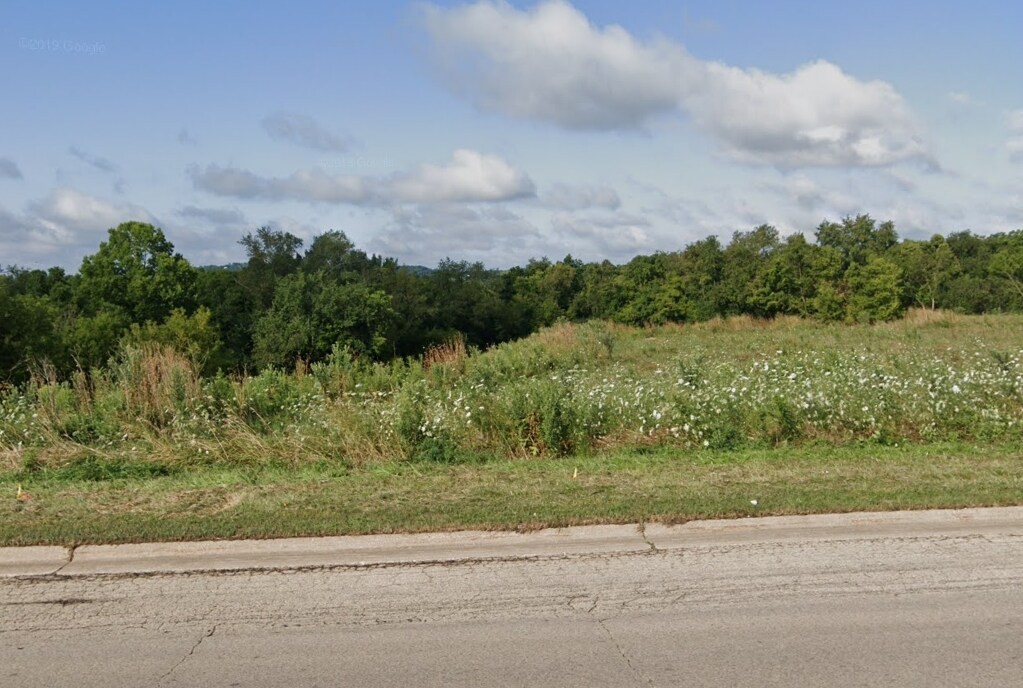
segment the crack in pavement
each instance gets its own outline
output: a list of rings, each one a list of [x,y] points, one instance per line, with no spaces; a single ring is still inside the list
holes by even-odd
[[[645,544],[646,543],[649,547],[651,552],[657,552],[659,551],[655,544],[646,537],[646,525],[645,521],[638,522],[638,530],[639,534]]]
[[[546,562],[625,558],[660,553],[660,549],[646,550],[627,550],[607,552],[594,552],[476,557],[457,559],[394,561],[270,566],[266,565],[241,566],[236,568],[205,568],[129,571],[117,571],[62,574],[57,574],[71,563],[71,558],[53,573],[9,576],[8,581],[29,583],[74,579],[88,581],[106,579],[132,579],[136,578],[240,576],[255,574],[298,574],[311,572],[392,570],[412,570],[428,567],[451,569],[465,567],[471,569],[476,566],[489,564]]]
[[[46,575],[55,576],[59,574],[62,570],[72,563],[76,549],[78,548],[78,545],[72,545],[67,547],[67,561],[51,573]]]
[[[641,671],[634,665],[614,636],[611,631],[606,625],[604,619],[597,618],[596,622],[608,637],[621,657],[632,672],[641,681],[649,685],[653,685],[652,679],[645,677]]]
[[[161,683],[166,679],[185,662],[188,658],[192,656],[202,643],[208,638],[213,636],[219,626],[213,625],[209,630],[205,631],[200,637],[192,646],[186,654],[165,673],[157,679],[157,684]]]

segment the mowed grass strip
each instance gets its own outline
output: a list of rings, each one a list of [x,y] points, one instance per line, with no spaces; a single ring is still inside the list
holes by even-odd
[[[680,522],[695,519],[834,512],[1015,505],[1023,503],[1023,451],[1019,446],[946,443],[895,447],[868,445],[841,447],[814,446],[724,452],[663,450],[541,460],[497,460],[478,464],[382,463],[353,471],[327,462],[296,468],[197,469],[160,476],[67,479],[42,472],[19,484],[17,474],[0,475],[0,545],[77,544],[437,531],[469,529],[529,529],[599,523]]]

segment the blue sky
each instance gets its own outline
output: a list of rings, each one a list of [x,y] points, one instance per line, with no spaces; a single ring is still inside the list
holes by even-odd
[[[0,11],[0,265],[77,267],[114,225],[132,219],[152,221],[197,265],[243,260],[239,237],[266,224],[308,239],[328,229],[344,230],[362,249],[429,266],[448,256],[503,268],[536,257],[626,260],[637,254],[677,249],[708,234],[727,238],[766,221],[783,231],[812,233],[819,221],[863,212],[893,221],[905,238],[969,230],[982,234],[1023,228],[1023,44],[1017,38],[1023,7],[1011,2],[582,2],[296,2],[57,3],[6,0]]]

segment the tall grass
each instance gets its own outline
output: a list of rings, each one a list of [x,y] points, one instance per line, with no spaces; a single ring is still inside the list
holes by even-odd
[[[339,347],[325,360],[297,373],[269,369],[256,376],[202,378],[188,358],[164,346],[126,347],[108,368],[57,380],[51,370],[41,370],[25,386],[0,393],[0,461],[10,470],[55,470],[89,462],[147,462],[176,470],[199,464],[291,466],[324,461],[347,468],[396,459],[445,462],[476,461],[495,456],[535,459],[642,446],[669,446],[683,451],[870,442],[885,444],[945,440],[1009,441],[1023,437],[1023,316],[973,316],[913,311],[904,321],[877,325],[825,325],[792,319],[765,321],[742,317],[686,326],[636,329],[604,323],[558,324],[531,337],[482,352],[468,350],[460,338],[426,352],[424,357],[376,364]]]

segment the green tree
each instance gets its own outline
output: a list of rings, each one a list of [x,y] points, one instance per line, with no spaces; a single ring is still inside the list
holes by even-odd
[[[755,309],[752,300],[757,278],[781,244],[778,232],[773,226],[763,224],[748,232],[735,232],[730,243],[723,253],[721,284],[719,290],[722,315],[749,313]]]
[[[935,234],[928,242],[906,240],[891,249],[888,256],[902,269],[908,300],[924,308],[935,309],[940,299],[951,281],[961,270],[958,259],[944,238]]]
[[[163,321],[174,308],[192,308],[194,304],[195,271],[185,258],[174,252],[173,247],[160,229],[146,223],[127,222],[109,230],[107,241],[101,243],[98,252],[83,259],[77,291],[78,302],[84,313],[89,316],[112,307],[122,310],[130,322]]]
[[[277,281],[297,271],[302,260],[299,252],[303,243],[302,239],[285,231],[275,230],[268,226],[262,226],[254,233],[247,234],[238,242],[244,246],[248,257],[247,265],[239,276],[240,283],[249,293],[252,300],[260,311],[270,307],[273,302]]]
[[[224,364],[220,358],[221,341],[217,328],[213,322],[211,310],[201,306],[193,315],[187,315],[183,309],[174,309],[164,322],[158,324],[150,321],[142,325],[133,323],[123,341],[130,344],[142,344],[148,342],[153,342],[170,347],[189,358],[195,365],[206,373],[213,373]]]
[[[583,264],[578,270],[579,288],[572,301],[569,312],[571,318],[576,320],[609,319],[614,312],[621,307],[624,296],[615,284],[618,268],[609,261],[605,260],[600,263]]]
[[[899,241],[893,222],[888,221],[879,225],[868,215],[862,214],[855,217],[846,217],[839,223],[825,221],[820,224],[815,232],[818,246],[835,248],[841,256],[845,267],[854,264],[865,265],[871,256],[882,256]]]
[[[243,286],[241,271],[222,268],[199,269],[197,280],[197,301],[200,307],[208,309],[211,314],[211,322],[218,332],[222,343],[215,358],[217,367],[229,370],[246,370],[251,364],[252,339],[254,323],[260,309],[251,291]]]
[[[854,264],[850,266],[846,276],[849,292],[846,317],[848,321],[870,322],[891,320],[901,315],[904,310],[901,297],[903,289],[901,270],[896,264],[885,258],[871,257],[865,265]]]
[[[749,302],[753,314],[770,317],[781,314],[809,316],[813,309],[812,302],[816,294],[816,287],[822,276],[815,270],[819,263],[814,254],[821,249],[808,243],[803,235],[796,233],[787,238],[783,245],[772,252],[766,265],[757,275],[751,287]]]
[[[282,367],[291,365],[299,358],[309,361],[322,360],[336,344],[363,355],[377,356],[387,350],[387,333],[391,327],[394,314],[389,296],[362,283],[339,284],[326,280],[320,272],[314,275],[299,272],[280,280],[271,308],[256,323],[254,337],[254,358],[258,365]]]
[[[1005,235],[997,235],[990,238],[997,243],[998,247],[992,256],[988,268],[990,275],[1004,280],[1019,299],[1023,301],[1023,230],[1018,230]]]
[[[104,308],[88,316],[78,315],[71,317],[68,321],[65,335],[69,352],[76,366],[87,371],[105,365],[117,349],[120,340],[131,324],[121,308]]]
[[[62,341],[54,326],[57,319],[58,307],[45,296],[11,294],[9,280],[4,276],[0,276],[0,353],[0,381],[19,382],[27,379],[31,365],[45,360],[60,364],[63,357]]]
[[[580,271],[583,264],[568,255],[561,261],[553,264],[548,260],[531,260],[514,282],[515,293],[513,298],[521,304],[530,322],[530,329],[550,325],[559,320],[568,316],[573,300],[580,287]]]

